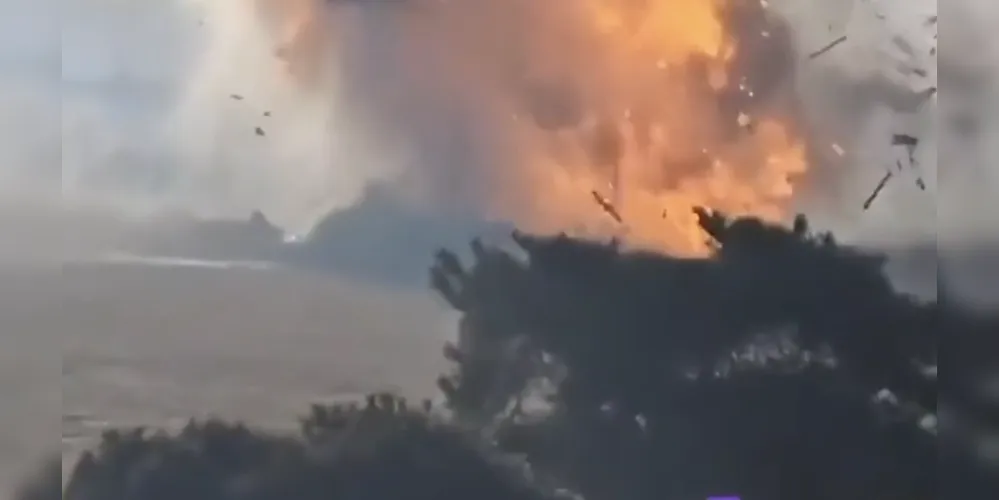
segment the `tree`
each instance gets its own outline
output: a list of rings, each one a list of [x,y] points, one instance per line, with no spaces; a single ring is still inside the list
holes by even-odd
[[[522,480],[519,471],[490,457],[478,444],[456,428],[445,426],[424,410],[407,408],[405,401],[390,395],[371,395],[365,406],[314,406],[302,423],[300,436],[278,436],[255,431],[243,425],[211,420],[204,422],[191,421],[179,434],[149,433],[142,429],[106,432],[96,450],[85,453],[73,470],[63,498],[70,500],[378,500],[393,499],[446,500],[470,498],[486,500],[541,500],[546,497]]]
[[[707,259],[687,259],[622,251],[618,245],[514,234],[523,256],[473,243],[474,262],[466,269],[451,252],[441,251],[431,275],[434,288],[463,315],[460,341],[446,350],[456,369],[438,382],[459,418],[478,423],[492,422],[503,448],[525,453],[538,470],[592,498],[683,499],[735,491],[747,499],[915,499],[936,497],[937,442],[927,423],[937,410],[937,382],[926,370],[937,363],[937,341],[942,334],[956,337],[999,324],[969,318],[937,303],[924,303],[895,292],[882,271],[884,257],[839,245],[830,234],[813,234],[802,217],[789,229],[749,218],[733,219],[698,208],[700,223],[716,248]],[[508,401],[522,399],[537,378],[556,386],[547,415],[530,417],[509,410]]]

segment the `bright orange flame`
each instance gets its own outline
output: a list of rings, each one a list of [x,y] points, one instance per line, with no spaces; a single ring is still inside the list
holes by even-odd
[[[409,11],[402,5],[398,16],[383,29],[392,30],[408,68],[449,99],[473,102],[477,112],[488,113],[518,164],[487,175],[494,193],[487,206],[492,216],[510,219],[527,230],[576,232],[599,237],[615,236],[635,246],[693,255],[707,250],[691,207],[705,206],[735,215],[756,215],[769,220],[782,219],[793,192],[793,179],[806,171],[805,147],[789,125],[763,108],[741,110],[723,109],[721,96],[753,92],[734,69],[740,48],[720,16],[731,0],[582,0],[578,2],[540,2],[529,0],[425,0]],[[307,61],[317,53],[319,0],[258,0],[282,8],[289,30],[283,39],[292,61]],[[594,192],[611,199],[623,222],[618,223],[594,201]]]

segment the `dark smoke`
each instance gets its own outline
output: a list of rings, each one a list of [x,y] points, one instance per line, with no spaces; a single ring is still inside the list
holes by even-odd
[[[896,293],[883,273],[884,256],[837,244],[831,235],[813,232],[802,217],[789,229],[700,210],[701,224],[717,249],[710,258],[690,259],[624,252],[614,245],[515,233],[516,254],[473,242],[471,265],[463,266],[455,254],[442,250],[431,272],[434,288],[463,315],[458,343],[444,348],[455,369],[438,380],[451,413],[447,420],[389,397],[371,397],[366,409],[313,409],[299,437],[278,437],[219,422],[193,423],[181,434],[111,433],[75,466],[66,500],[249,499],[504,499],[543,498],[541,491],[569,488],[589,499],[678,500],[731,492],[752,500],[926,499],[966,495],[979,499],[994,491],[994,472],[968,448],[999,409],[999,398],[987,398],[980,382],[997,371],[999,315],[962,309],[944,285],[936,302]],[[531,474],[514,471],[500,456],[526,458]],[[960,429],[944,419],[945,413],[962,417]]]

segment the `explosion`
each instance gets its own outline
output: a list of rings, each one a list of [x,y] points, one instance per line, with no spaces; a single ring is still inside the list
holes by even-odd
[[[806,172],[806,145],[795,124],[795,105],[790,83],[795,56],[784,23],[759,0],[382,0],[325,2],[321,0],[255,0],[258,13],[273,29],[277,53],[286,71],[301,85],[316,86],[320,67],[339,68],[339,77],[350,80],[345,62],[361,43],[377,46],[382,78],[366,102],[351,104],[369,115],[386,142],[434,143],[469,151],[459,165],[438,166],[444,177],[431,181],[431,197],[470,199],[485,217],[512,221],[525,230],[617,238],[628,245],[680,254],[700,254],[708,248],[691,207],[706,206],[734,215],[753,215],[772,222],[786,216],[796,179]],[[454,114],[446,140],[428,131],[446,114]],[[359,30],[379,31],[357,36]]]

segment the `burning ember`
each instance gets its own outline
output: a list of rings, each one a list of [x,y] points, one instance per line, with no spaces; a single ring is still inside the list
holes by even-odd
[[[789,81],[796,58],[783,25],[759,0],[574,0],[539,2],[535,0],[365,0],[330,2],[315,0],[255,0],[275,28],[278,54],[292,75],[305,83],[317,66],[336,63],[341,50],[335,27],[355,26],[358,16],[379,16],[380,43],[397,56],[399,75],[406,75],[411,85],[400,91],[414,101],[442,100],[476,116],[505,163],[490,158],[489,167],[467,165],[460,173],[478,180],[483,216],[508,219],[527,230],[618,238],[625,244],[682,254],[699,254],[707,249],[692,206],[707,206],[735,215],[755,215],[771,220],[784,218],[796,179],[806,171],[805,146],[795,127]],[[409,108],[385,106],[385,123]]]

